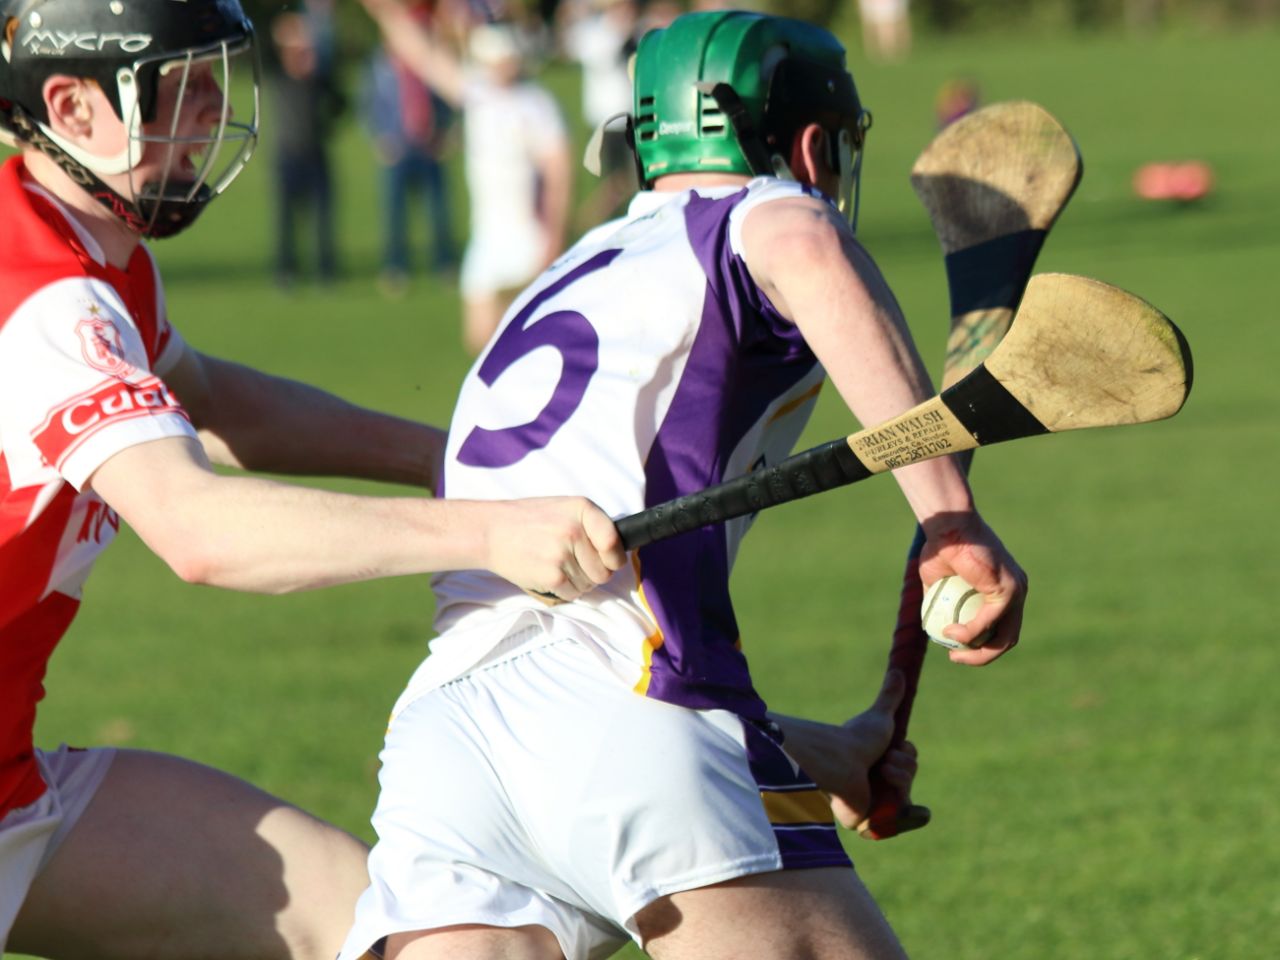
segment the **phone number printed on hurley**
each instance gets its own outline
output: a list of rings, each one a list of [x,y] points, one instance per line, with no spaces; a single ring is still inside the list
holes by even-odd
[[[867,464],[880,463],[886,469],[894,469],[951,450],[953,446],[952,428],[942,410],[930,410],[855,438],[853,446],[855,454]]]

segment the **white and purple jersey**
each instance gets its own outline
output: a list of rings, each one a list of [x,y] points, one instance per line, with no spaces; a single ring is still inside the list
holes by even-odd
[[[450,430],[443,489],[447,497],[478,500],[558,495],[586,495],[616,518],[775,463],[790,454],[810,414],[825,374],[795,326],[778,313],[752,279],[742,257],[741,224],[748,210],[762,203],[812,192],[798,184],[760,177],[747,185],[677,193],[641,192],[623,218],[594,229],[537,279],[517,300],[463,384]],[[637,692],[691,708],[727,708],[747,717],[762,718],[765,707],[752,687],[728,590],[730,569],[750,517],[643,547],[609,583],[577,602],[553,609],[549,616],[577,621],[638,669]],[[465,571],[436,576],[437,630],[477,625],[522,608],[547,609],[492,573]]]

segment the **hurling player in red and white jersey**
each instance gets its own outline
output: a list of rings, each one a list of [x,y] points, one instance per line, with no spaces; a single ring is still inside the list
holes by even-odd
[[[253,28],[235,0],[106,3],[87,0],[0,0],[0,137],[22,151],[0,165],[0,764],[0,947],[47,957],[293,957],[329,960],[341,944],[365,876],[365,847],[350,836],[235,778],[179,758],[125,750],[38,750],[32,732],[48,659],[77,611],[83,580],[123,520],[185,581],[275,593],[355,580],[455,568],[487,568],[524,586],[572,599],[608,577],[624,560],[612,522],[582,497],[491,503],[349,496],[213,471],[210,462],[280,473],[339,475],[432,486],[445,438],[436,429],[357,408],[321,391],[198,353],[171,327],[156,266],[142,239],[169,236],[187,227],[244,166],[258,134]],[[247,67],[253,82],[232,77]]]

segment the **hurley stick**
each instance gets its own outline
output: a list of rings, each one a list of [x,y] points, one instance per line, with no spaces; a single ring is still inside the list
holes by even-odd
[[[1070,135],[1047,111],[1031,102],[997,103],[967,115],[943,130],[918,158],[910,177],[943,249],[951,306],[951,319],[943,376],[944,387],[954,384],[989,356],[1007,333],[1045,237],[1073,193],[1083,172],[1080,154]],[[919,575],[919,560],[925,537],[918,526],[906,562],[888,669],[902,671],[906,681],[905,694],[895,716],[894,747],[904,742],[929,639],[919,622],[923,588]],[[872,772],[873,809],[857,831],[866,838],[883,839],[926,825],[931,817],[928,808],[906,803],[874,768]],[[963,455],[963,465],[967,471],[972,455]]]

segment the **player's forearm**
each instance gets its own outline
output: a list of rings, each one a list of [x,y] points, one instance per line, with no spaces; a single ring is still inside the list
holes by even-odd
[[[763,271],[791,319],[795,322],[855,418],[865,426],[874,426],[898,415],[932,396],[934,391],[900,309],[881,272],[859,244],[821,207],[807,209],[795,204],[780,219],[780,227],[788,232],[787,241],[758,255]],[[945,457],[898,469],[894,475],[918,520],[927,525],[974,511],[966,477],[953,460]]]
[[[839,726],[771,712],[767,715],[782,731],[786,751],[814,781],[819,788],[829,793],[837,793],[845,787],[850,776],[848,759],[849,749],[849,733]]]
[[[99,466],[87,483],[177,575],[190,582],[256,592],[279,593],[365,579],[473,567],[492,568],[493,545],[501,545],[499,520],[516,527],[509,504],[453,502],[420,497],[360,497],[247,476],[222,476],[211,470],[199,444],[189,437],[171,437],[124,447]]]
[[[872,708],[840,726],[770,713],[769,717],[783,730],[785,750],[813,780],[819,789],[829,795],[837,822],[852,830],[865,819],[872,802],[869,771],[877,761],[890,759],[886,752],[893,727],[893,714],[901,681],[887,678],[885,687]],[[915,771],[914,748],[906,743],[883,769],[903,797],[908,796]]]
[[[967,525],[975,513],[972,493],[964,474],[954,457],[942,457],[895,469],[893,475],[917,520],[929,534]]]
[[[437,428],[354,405],[322,390],[292,380],[271,376],[230,362],[204,358],[210,398],[197,423],[201,430],[201,439],[212,462],[254,471],[308,476],[340,476],[408,484],[433,489],[446,434]]]
[[[517,501],[450,501],[415,498],[358,497],[250,477],[217,475],[210,467],[199,444],[189,437],[170,437],[124,447],[100,465],[87,482],[180,577],[191,582],[256,592],[288,592],[359,580],[456,569],[487,569],[523,587],[573,600],[592,585],[605,582],[625,561],[617,531],[607,516],[584,497],[558,497]]]
[[[869,428],[897,416],[931,397],[934,392],[894,303],[872,297],[856,315],[832,324],[810,323],[805,333],[832,381],[858,422]],[[954,458],[929,459],[894,471],[895,478],[918,521],[927,525],[937,517],[973,511],[973,501],[967,479]]]
[[[382,414],[355,408],[334,410],[329,417],[291,417],[275,423],[271,429],[248,430],[230,437],[213,431],[200,431],[200,438],[212,463],[255,472],[317,477],[340,477],[416,486],[433,492],[437,482],[437,471],[446,438],[443,430]]]
[[[132,523],[149,546],[185,581],[248,592],[285,593],[368,579],[487,566],[488,504],[408,498],[368,498],[303,488],[250,477],[218,478],[199,491],[182,491],[180,501],[162,506],[163,523]]]

